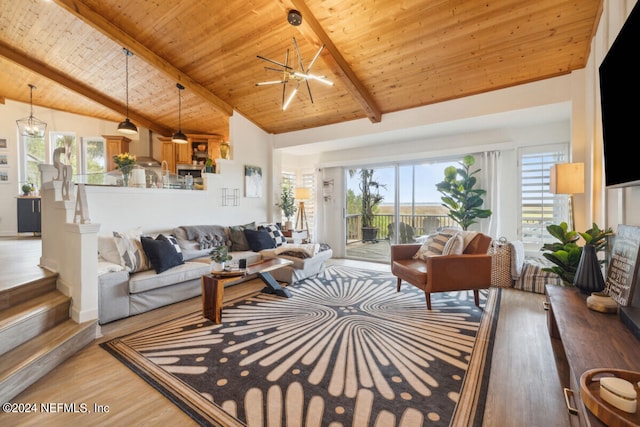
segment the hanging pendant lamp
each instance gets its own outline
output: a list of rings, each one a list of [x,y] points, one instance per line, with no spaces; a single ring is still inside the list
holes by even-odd
[[[129,90],[128,83],[129,79],[128,64],[128,58],[134,54],[127,49],[123,47],[123,53],[125,54],[126,62],[126,116],[125,120],[118,125],[118,131],[125,134],[133,135],[138,133],[138,129],[136,125],[130,121],[129,116]]]
[[[16,121],[17,125],[19,129],[20,135],[35,138],[43,138],[44,136],[47,124],[44,122],[36,118],[33,114],[33,89],[37,88],[32,84],[29,84],[30,92],[30,116],[17,120]]]
[[[180,144],[187,144],[188,140],[187,136],[182,132],[181,127],[181,91],[185,89],[185,87],[179,83],[177,83],[176,86],[178,88],[179,102],[179,124],[178,131],[174,134],[172,138],[172,142]]]

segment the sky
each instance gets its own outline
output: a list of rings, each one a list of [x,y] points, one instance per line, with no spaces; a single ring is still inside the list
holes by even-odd
[[[450,165],[457,165],[455,161],[451,162],[415,165],[415,203],[441,203],[441,195],[436,189],[436,184],[444,179],[444,169]],[[382,204],[392,204],[394,201],[394,177],[395,169],[393,165],[388,167],[375,168],[374,179],[383,184],[386,184],[386,189],[379,190],[384,197]],[[413,165],[403,165],[399,167],[400,175],[400,201],[402,204],[411,203],[413,182],[412,173]],[[357,174],[352,178],[347,175],[347,188],[353,190],[356,195],[361,193],[358,186],[359,177]]]

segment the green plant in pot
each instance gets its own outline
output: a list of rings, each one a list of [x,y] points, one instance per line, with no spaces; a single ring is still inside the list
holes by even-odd
[[[292,217],[296,214],[297,208],[295,202],[294,191],[293,186],[289,183],[283,183],[281,193],[280,199],[280,203],[277,203],[276,206],[280,207],[286,219],[284,229],[288,230],[293,228],[291,221]]]
[[[231,260],[232,256],[228,252],[228,246],[224,245],[220,245],[222,246],[217,246],[209,252],[210,258],[212,261],[220,265],[220,270],[224,270],[226,262]]]
[[[208,173],[212,173],[214,172],[213,167],[213,161],[211,158],[207,158],[206,162],[205,163],[205,172]]]
[[[26,183],[21,186],[22,193],[23,191],[23,196],[29,196],[35,189],[34,185],[30,182]]]
[[[376,242],[377,238],[378,227],[374,226],[375,213],[379,205],[383,201],[384,196],[380,194],[380,189],[387,187],[383,184],[379,183],[374,177],[375,169],[360,169],[358,170],[350,170],[349,173],[352,177],[357,174],[360,176],[359,188],[361,193],[361,224],[362,238],[363,242],[369,241]]]
[[[469,170],[475,163],[475,157],[468,155],[459,163],[460,167],[450,166],[444,169],[444,180],[436,185],[437,190],[442,194],[441,200],[443,206],[449,209],[448,216],[454,221],[460,225],[463,230],[467,230],[470,225],[477,223],[476,219],[481,219],[488,218],[493,212],[488,209],[482,209],[483,201],[482,197],[487,191],[473,187],[477,184],[477,179],[474,175],[480,172],[480,168],[473,171]]]
[[[609,238],[613,233],[611,228],[602,230],[594,222],[591,228],[584,232],[577,232],[569,229],[566,221],[558,225],[552,224],[547,227],[548,232],[559,241],[557,242],[544,244],[541,250],[544,251],[543,256],[555,265],[551,267],[546,267],[542,270],[555,273],[562,279],[564,285],[569,286],[574,286],[577,271],[583,254],[583,246],[577,245],[581,237],[585,240],[585,246],[592,246],[595,253],[605,249]],[[606,261],[598,260],[598,267]]]

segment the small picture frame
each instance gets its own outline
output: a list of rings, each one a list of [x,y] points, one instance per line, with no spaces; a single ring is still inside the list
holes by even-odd
[[[4,170],[0,170],[0,184],[4,184],[9,183],[9,180],[8,171]]]
[[[0,153],[0,167],[8,167],[8,155],[3,153]]]
[[[4,137],[0,137],[0,150],[4,150],[8,149],[8,139]]]

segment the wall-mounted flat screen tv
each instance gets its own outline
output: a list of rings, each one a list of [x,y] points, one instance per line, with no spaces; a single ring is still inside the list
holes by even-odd
[[[640,72],[635,64],[640,52],[640,2],[637,2],[601,64],[599,68],[602,120],[605,170],[605,185],[610,188],[640,185],[640,168],[634,160],[636,151],[640,142]]]

